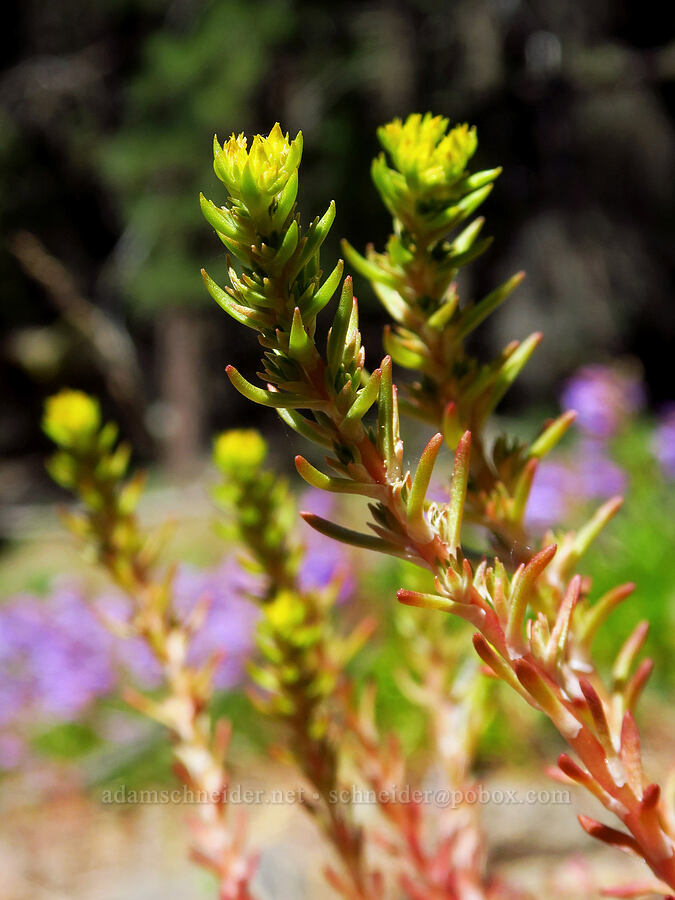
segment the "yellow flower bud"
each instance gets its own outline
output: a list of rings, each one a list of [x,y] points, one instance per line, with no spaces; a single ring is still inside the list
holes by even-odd
[[[455,126],[448,132],[449,119],[439,116],[433,116],[428,113],[423,116],[419,114],[410,115],[405,122],[396,119],[378,130],[380,141],[389,154],[396,169],[404,175],[411,187],[424,190],[451,186],[464,172],[468,162],[476,150],[477,144],[475,129],[465,124]]]
[[[245,134],[233,135],[221,147],[216,139],[214,143],[214,170],[233,198],[263,210],[284,188],[299,166],[302,154],[303,142],[301,131],[292,142],[277,122],[267,137],[255,135],[249,151]]]
[[[66,389],[47,399],[43,420],[43,430],[57,444],[65,448],[80,446],[99,430],[101,422],[100,406],[97,400],[81,391]]]
[[[222,433],[216,437],[214,441],[213,458],[216,465],[226,474],[235,476],[247,470],[255,470],[263,463],[267,454],[267,445],[261,434],[253,429],[234,429]]]
[[[305,615],[305,608],[297,594],[288,590],[282,590],[276,596],[272,602],[265,606],[265,616],[274,629],[281,634],[288,633],[303,623]]]

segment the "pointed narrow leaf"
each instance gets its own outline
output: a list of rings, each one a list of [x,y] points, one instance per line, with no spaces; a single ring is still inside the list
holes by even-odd
[[[299,229],[297,219],[294,218],[285,234],[281,244],[274,257],[274,266],[276,270],[280,271],[292,256],[298,246],[299,236]]]
[[[354,270],[372,282],[378,282],[395,289],[398,284],[398,280],[375,263],[361,255],[345,238],[341,242],[342,249],[347,260]]]
[[[212,279],[204,269],[201,273],[207,289],[211,296],[218,304],[226,312],[239,323],[256,330],[265,325],[265,314],[248,308],[236,303],[233,298]]]
[[[471,446],[471,433],[467,430],[461,438],[456,451],[450,488],[449,517],[451,531],[448,542],[454,555],[461,542],[461,531],[464,506],[468,484]]]
[[[216,206],[213,202],[209,200],[202,194],[200,194],[200,206],[205,219],[218,232],[233,240],[237,240],[237,230],[231,216],[227,211]]]
[[[645,620],[639,622],[625,642],[618,654],[612,669],[612,673],[614,684],[616,690],[621,690],[625,683],[634,664],[637,655],[643,647],[649,632],[649,622]]]
[[[297,170],[292,174],[283,190],[279,196],[276,209],[274,211],[274,219],[282,226],[293,208],[297,196],[298,188],[298,175]]]
[[[538,466],[538,459],[530,459],[524,468],[517,482],[513,497],[513,503],[511,513],[511,517],[512,521],[519,524],[523,521],[530,493]]]
[[[313,466],[299,454],[295,459],[296,468],[299,474],[310,486],[333,493],[352,494],[366,496],[375,499],[381,499],[383,491],[381,486],[374,483],[361,483],[345,478],[337,478],[328,476],[321,472]]]
[[[351,276],[347,276],[344,281],[340,300],[332,326],[329,332],[327,347],[327,359],[331,373],[337,373],[344,349],[344,345],[352,313],[354,300],[353,295],[353,286]]]
[[[587,524],[576,533],[569,563],[572,566],[576,565],[596,538],[623,505],[623,499],[617,496],[609,500],[598,509]]]
[[[437,433],[427,444],[421,456],[412,484],[407,504],[407,516],[409,525],[413,530],[426,531],[428,527],[424,517],[424,504],[437,456],[443,443],[443,437],[442,433]]]
[[[374,283],[373,288],[378,298],[391,317],[398,323],[402,323],[406,321],[408,314],[408,306],[406,302],[396,289],[387,285],[380,283]]]
[[[568,410],[548,425],[541,434],[531,445],[529,449],[529,453],[530,457],[540,459],[547,455],[559,442],[563,436],[576,419],[577,415],[576,411]]]
[[[348,529],[308,512],[300,512],[301,517],[313,528],[319,532],[340,542],[365,549],[378,551],[397,556],[406,556],[405,551],[397,545],[383,540],[376,536],[365,534]]]
[[[636,840],[630,835],[598,822],[584,815],[579,815],[578,819],[583,829],[592,837],[626,852],[631,852],[641,857],[642,854]]]
[[[458,330],[458,339],[462,339],[477,327],[495,310],[500,306],[525,278],[525,272],[519,272],[477,303],[468,308],[462,317],[461,324]]]
[[[392,361],[390,356],[386,356],[381,365],[381,375],[378,399],[378,428],[377,443],[380,454],[384,460],[389,472],[395,457],[394,418],[394,400],[392,376]]]
[[[333,441],[321,426],[307,419],[298,412],[284,408],[277,408],[277,413],[284,422],[303,437],[328,449],[333,449]]]
[[[328,209],[321,219],[316,220],[307,230],[306,241],[302,249],[287,272],[288,282],[292,283],[300,272],[317,253],[328,234],[335,218],[336,210],[335,204],[332,200]]]
[[[459,298],[457,293],[453,292],[448,298],[427,320],[427,325],[436,331],[442,332],[447,324],[453,317],[457,309]]]
[[[344,434],[348,437],[356,437],[361,421],[378,397],[382,371],[379,367],[372,373],[365,386],[360,390],[342,422],[341,429]]]
[[[334,269],[321,286],[303,308],[303,313],[308,320],[317,316],[320,311],[329,303],[335,292],[342,276],[344,264],[340,259]]]
[[[636,586],[631,582],[615,587],[604,595],[590,608],[576,629],[578,638],[581,644],[589,648],[599,628],[606,620],[614,608],[634,592]]]
[[[306,408],[310,409],[319,408],[324,405],[323,401],[310,399],[295,394],[262,389],[251,384],[238,372],[236,368],[230,365],[226,367],[227,374],[232,384],[244,397],[258,404],[273,408]]]
[[[484,170],[479,172],[473,173],[465,178],[457,187],[463,190],[472,191],[485,185],[495,181],[502,171],[502,166],[488,170]]]
[[[536,586],[537,579],[552,559],[556,552],[558,545],[552,544],[535,554],[526,565],[521,566],[514,575],[509,603],[509,613],[507,629],[507,637],[511,646],[518,647],[522,645],[522,631],[527,605]]]
[[[485,217],[478,217],[463,230],[452,242],[452,251],[458,254],[463,253],[470,249],[477,238],[485,223]]]
[[[448,612],[452,612],[456,610],[458,606],[456,602],[446,597],[440,595],[423,593],[404,589],[397,590],[397,599],[405,605],[428,609],[433,609]]]
[[[304,326],[299,308],[295,307],[290,335],[289,336],[289,356],[302,362],[311,358],[314,345],[307,333]]]
[[[542,339],[542,334],[538,332],[531,335],[516,347],[505,361],[493,386],[491,394],[488,412],[492,412],[496,407],[508,389],[515,380],[530,358]]]

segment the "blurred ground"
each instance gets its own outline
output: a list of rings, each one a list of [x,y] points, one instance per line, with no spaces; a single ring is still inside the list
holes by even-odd
[[[175,805],[105,806],[62,783],[42,783],[40,795],[17,784],[2,792],[0,816],[12,825],[0,837],[0,865],[3,900],[162,900],[190,900],[212,896],[212,887],[202,872],[190,864],[185,853],[187,808]],[[481,811],[491,850],[492,866],[512,883],[549,900],[580,900],[597,894],[597,888],[646,874],[640,863],[592,842],[577,824],[576,813],[598,814],[590,799],[574,797],[572,804],[488,805]],[[297,805],[261,805],[249,811],[251,846],[265,846],[258,874],[259,896],[265,900],[330,900],[335,896],[323,881],[320,868],[329,860],[310,819]],[[521,796],[531,789],[549,791],[556,787],[551,781],[521,771],[488,778],[484,786],[492,791],[517,789]],[[256,778],[244,777],[241,786],[255,788],[292,787],[287,770],[256,766]]]

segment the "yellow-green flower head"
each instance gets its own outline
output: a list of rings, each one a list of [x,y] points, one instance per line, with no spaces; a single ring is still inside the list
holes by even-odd
[[[267,445],[261,434],[256,429],[234,429],[222,433],[215,438],[213,456],[215,464],[227,475],[236,476],[243,472],[256,470],[265,460],[267,453]]]
[[[221,147],[214,137],[214,170],[219,179],[225,184],[230,195],[248,205],[257,194],[263,202],[269,203],[282,190],[297,171],[302,156],[303,140],[301,131],[292,142],[282,131],[280,125],[276,123],[267,137],[255,135],[249,151],[247,139],[244,134],[234,135]]]
[[[101,424],[100,406],[97,400],[81,391],[65,389],[46,400],[43,422],[43,430],[57,444],[65,448],[73,448],[81,445],[97,432]]]
[[[403,174],[411,187],[423,190],[452,185],[465,171],[468,162],[475,152],[477,146],[476,129],[465,124],[458,125],[448,131],[449,119],[428,113],[423,116],[419,114],[412,114],[403,123],[399,118],[378,129],[378,136],[382,145],[390,155],[396,169]]]
[[[304,622],[305,615],[305,608],[300,598],[295,592],[288,590],[281,590],[265,608],[265,615],[274,630],[282,634],[290,633]]]

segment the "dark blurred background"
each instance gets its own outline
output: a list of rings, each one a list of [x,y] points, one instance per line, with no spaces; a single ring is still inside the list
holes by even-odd
[[[198,208],[198,191],[220,201],[224,194],[211,169],[211,136],[268,130],[275,121],[306,136],[300,204],[305,221],[337,199],[338,217],[325,252],[326,268],[338,252],[338,237],[382,246],[390,225],[370,183],[369,162],[377,150],[375,127],[393,116],[428,110],[477,125],[480,144],[477,165],[505,167],[485,210],[495,245],[471,273],[464,291],[476,295],[517,269],[527,269],[526,283],[480,337],[486,353],[539,328],[547,338],[510,403],[552,403],[557,383],[581,363],[629,355],[641,359],[652,406],[673,396],[675,112],[675,31],[672,5],[609,0],[485,0],[315,3],[296,0],[178,0],[169,4],[151,0],[26,0],[4,8],[0,94],[2,340],[0,344],[0,498],[12,503],[36,500],[47,485],[42,473],[46,445],[38,428],[43,397],[66,384],[98,393],[146,461],[160,461],[174,473],[188,473],[202,456],[212,430],[259,415],[228,386],[223,367],[232,359],[252,377],[258,347],[207,298],[198,272],[202,265],[222,279],[226,260]],[[364,283],[358,283],[371,361],[378,351],[380,315]]]

